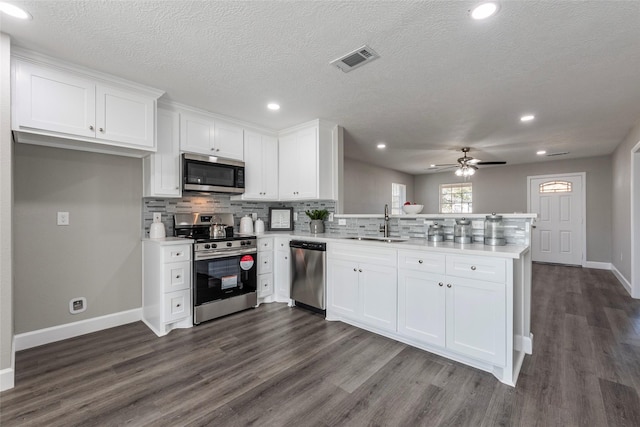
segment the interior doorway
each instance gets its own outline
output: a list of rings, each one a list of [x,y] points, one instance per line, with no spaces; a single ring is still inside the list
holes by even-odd
[[[585,173],[563,174],[535,176],[528,177],[528,211],[539,214],[531,234],[532,261],[584,266],[586,258],[585,182]]]

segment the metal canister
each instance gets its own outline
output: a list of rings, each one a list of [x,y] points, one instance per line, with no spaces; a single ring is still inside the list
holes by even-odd
[[[464,218],[456,219],[456,224],[454,227],[454,242],[459,243],[471,243],[473,239],[472,235],[472,231],[471,220]]]
[[[503,217],[494,213],[490,214],[492,215],[487,215],[484,224],[484,244],[492,246],[501,246],[506,244],[506,240],[504,236],[504,230]]]
[[[444,226],[439,224],[436,222],[428,227],[428,241],[435,242],[443,242],[445,238],[444,227]]]

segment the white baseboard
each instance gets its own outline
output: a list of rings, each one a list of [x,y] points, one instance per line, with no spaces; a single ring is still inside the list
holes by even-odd
[[[616,267],[612,263],[611,270],[616,277],[623,286],[631,296],[633,296],[631,283],[622,275]]]
[[[14,387],[14,368],[7,368],[0,371],[0,392],[10,389]]]
[[[522,340],[522,350],[527,354],[532,354],[533,344],[533,333],[529,333],[529,337],[523,337]]]
[[[2,370],[0,370],[0,392],[13,388],[15,384],[14,377],[15,379],[15,336],[12,341],[11,358],[11,362],[10,367]]]
[[[596,269],[611,270],[612,266],[612,264],[607,262],[603,262],[585,261],[583,265],[584,268],[591,268]]]
[[[62,340],[106,329],[138,321],[142,319],[142,308],[129,310],[66,324],[56,326],[25,333],[15,335],[15,350],[18,351]]]

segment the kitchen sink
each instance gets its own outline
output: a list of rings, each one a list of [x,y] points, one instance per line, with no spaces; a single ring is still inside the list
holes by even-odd
[[[375,241],[391,243],[396,242],[404,242],[410,240],[406,238],[401,238],[379,237],[367,237],[351,236],[349,237],[345,237],[344,239],[352,240],[367,241]]]

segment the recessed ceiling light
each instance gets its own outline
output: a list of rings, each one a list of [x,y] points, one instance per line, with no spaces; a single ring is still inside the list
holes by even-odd
[[[483,3],[475,7],[471,12],[471,17],[476,20],[480,20],[485,19],[493,15],[497,12],[498,8],[498,3],[488,2],[487,3]]]
[[[32,19],[31,14],[20,8],[14,5],[4,2],[0,2],[0,12],[4,13],[8,15],[16,18],[25,20]]]
[[[377,143],[377,147],[378,149],[382,149],[386,148],[386,144],[384,143],[379,143],[378,145]]]
[[[537,151],[536,154],[538,155],[542,155],[546,154],[546,151],[544,150],[539,150],[541,151]]]
[[[535,116],[533,115],[524,115],[519,119],[523,122],[526,122],[531,121],[535,119]]]
[[[268,109],[275,111],[280,109],[280,105],[276,103],[269,103],[267,106]]]

